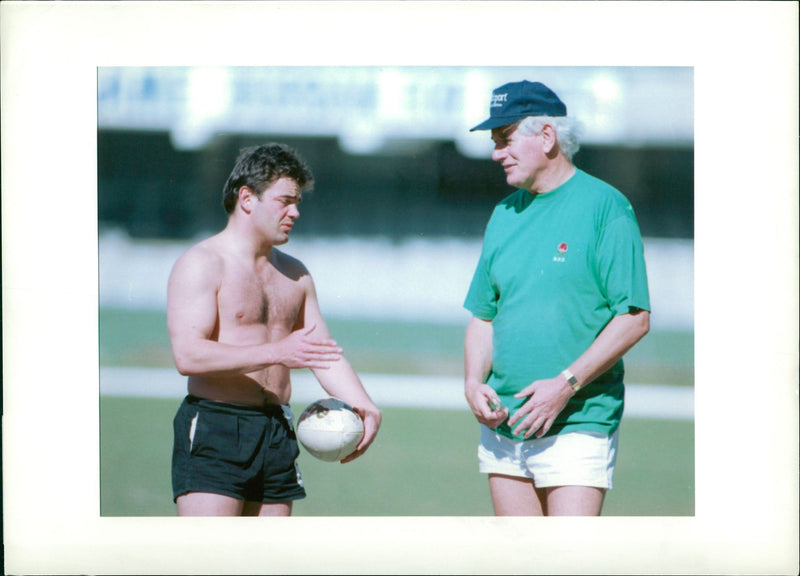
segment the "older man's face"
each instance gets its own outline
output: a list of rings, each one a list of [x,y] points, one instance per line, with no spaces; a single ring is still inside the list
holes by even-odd
[[[491,130],[495,145],[492,155],[492,160],[501,163],[505,171],[508,184],[513,187],[526,189],[531,192],[535,191],[535,183],[538,175],[547,166],[547,159],[543,147],[542,133],[530,136],[519,134],[516,123]]]

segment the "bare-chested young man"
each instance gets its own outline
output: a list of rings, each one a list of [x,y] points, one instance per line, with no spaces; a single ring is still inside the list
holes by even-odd
[[[296,461],[299,452],[288,405],[291,395],[290,369],[309,367],[327,392],[353,406],[364,421],[365,433],[355,453],[342,461],[346,463],[362,455],[376,437],[382,416],[331,336],[319,308],[312,277],[300,261],[274,248],[287,242],[298,213],[302,192],[313,187],[313,175],[298,154],[286,145],[272,144],[243,150],[223,190],[223,202],[230,219],[223,231],[191,247],[175,264],[168,283],[168,328],[177,370],[188,378],[188,392],[174,420],[173,489],[178,515],[290,515],[293,501],[306,496]]]

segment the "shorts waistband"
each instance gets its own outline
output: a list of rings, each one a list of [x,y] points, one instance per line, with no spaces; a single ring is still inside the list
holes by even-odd
[[[185,399],[188,404],[199,406],[207,410],[230,414],[257,413],[268,415],[283,415],[283,405],[265,402],[260,406],[251,405],[216,401],[188,394]]]

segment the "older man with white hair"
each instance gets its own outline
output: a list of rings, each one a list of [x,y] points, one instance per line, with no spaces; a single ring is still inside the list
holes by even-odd
[[[483,247],[464,305],[473,314],[465,333],[465,396],[482,429],[478,452],[480,472],[487,473],[495,515],[600,515],[606,491],[611,488],[624,400],[623,355],[649,331],[649,297],[641,236],[631,204],[617,189],[575,167],[571,158],[578,148],[576,122],[567,115],[567,107],[553,91],[539,82],[520,81],[506,84],[492,91],[490,118],[471,130],[490,130],[495,147],[491,158],[503,166],[507,183],[517,189],[497,204],[486,229]]]

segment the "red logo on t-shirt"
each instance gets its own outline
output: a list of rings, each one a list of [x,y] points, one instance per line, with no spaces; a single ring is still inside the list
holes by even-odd
[[[558,253],[553,256],[553,262],[566,262],[566,255],[568,247],[566,242],[562,242],[557,246]]]

